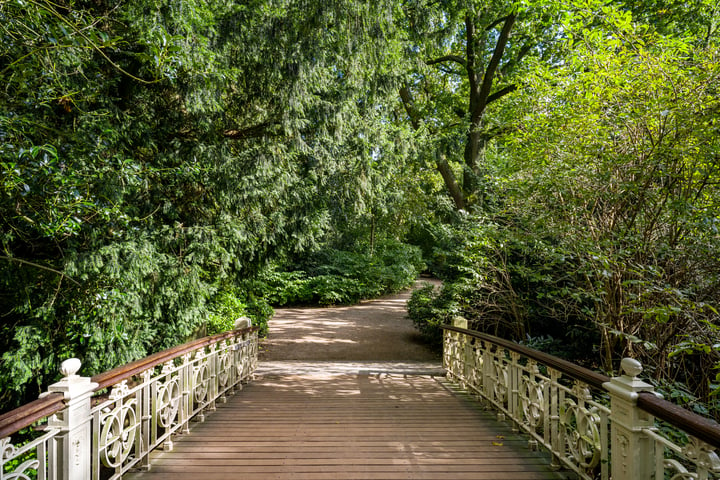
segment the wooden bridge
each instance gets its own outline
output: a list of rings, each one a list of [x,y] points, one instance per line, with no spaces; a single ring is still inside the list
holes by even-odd
[[[126,477],[134,480],[237,479],[438,479],[534,479],[567,478],[549,469],[549,455],[528,449],[528,439],[513,432],[508,424],[498,423],[494,414],[482,409],[477,402],[439,376],[417,375],[407,370],[394,372],[391,365],[348,373],[289,375],[261,375],[200,424],[194,426],[189,434],[178,439],[171,452],[160,452],[152,456],[152,468],[147,472]]]
[[[679,408],[653,394],[651,386],[640,380],[641,366],[631,359],[622,360],[624,374],[611,378],[499,338],[446,325],[443,363],[300,362],[258,362],[257,329],[247,327],[191,342],[90,378],[78,377],[79,360],[63,362],[63,379],[37,401],[0,416],[0,480],[98,480],[126,478],[134,480],[237,479],[536,479],[571,478],[617,480],[699,480],[720,478],[720,425]],[[38,434],[17,446],[10,441],[17,431],[33,424]],[[337,328],[325,331],[330,338],[337,339]],[[320,340],[305,336],[310,343]]]

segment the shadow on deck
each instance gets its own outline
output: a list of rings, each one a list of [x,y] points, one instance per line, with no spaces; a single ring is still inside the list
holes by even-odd
[[[385,368],[378,364],[368,364],[361,368],[357,365],[304,369],[288,374],[277,365],[268,367],[257,378],[200,423],[195,424],[188,435],[177,437],[173,451],[153,453],[151,471],[124,476],[132,480],[239,479],[468,479],[560,479],[569,477],[550,469],[548,455],[528,449],[528,439],[512,432],[509,425],[496,421],[493,413],[483,410],[478,403],[445,381],[438,371],[429,371],[427,366],[397,366]]]

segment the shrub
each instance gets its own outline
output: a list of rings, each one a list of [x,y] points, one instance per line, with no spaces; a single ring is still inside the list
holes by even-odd
[[[239,318],[245,316],[249,317],[252,321],[252,325],[260,327],[260,336],[267,335],[268,321],[272,316],[274,312],[271,306],[263,299],[259,299],[251,294],[236,288],[237,289],[224,290],[215,295],[211,304],[211,312],[208,317],[205,327],[205,334],[210,335],[216,333],[220,333],[234,328],[235,321]]]
[[[442,333],[441,324],[451,324],[453,318],[459,313],[459,306],[453,286],[444,286],[436,289],[432,284],[427,284],[422,287],[413,291],[407,305],[409,317],[425,339],[431,344],[438,347],[442,346]]]
[[[254,280],[242,283],[242,288],[258,297],[264,298],[274,306],[297,305],[324,305],[351,304],[363,299],[374,298],[410,287],[424,267],[420,250],[416,247],[396,242],[384,242],[377,247],[375,253],[359,252],[331,249],[322,251],[303,261],[302,269],[284,271],[277,265],[271,265]]]

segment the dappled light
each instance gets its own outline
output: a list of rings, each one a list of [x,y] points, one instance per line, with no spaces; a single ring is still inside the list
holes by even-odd
[[[261,361],[270,362],[283,360],[356,362],[361,361],[436,362],[439,367],[439,355],[430,350],[407,317],[406,304],[410,292],[368,301],[348,307],[308,308],[291,308],[277,309],[275,315],[269,322],[269,333],[261,348]]]
[[[360,478],[409,479],[460,478],[481,478],[485,471],[494,477],[517,474],[518,478],[559,479],[565,476],[549,471],[547,457],[526,448],[526,440],[511,431],[508,425],[497,423],[491,413],[484,411],[470,398],[459,393],[440,377],[394,374],[348,374],[262,375],[192,430],[191,434],[178,440],[173,451],[157,455],[149,472],[131,476],[136,480],[151,480],[169,475],[182,480],[202,471],[204,478],[220,479],[229,474],[241,478],[320,478],[325,479]]]
[[[521,388],[523,378],[556,381],[554,367],[521,363],[500,345],[522,344],[603,375],[615,375],[627,361],[644,365],[643,379],[660,393],[711,419],[720,420],[720,14],[719,0],[542,2],[301,0],[212,1],[200,0],[0,0],[0,418],[6,421],[0,452],[16,450],[12,462],[30,471],[36,463],[22,449],[40,435],[47,447],[77,445],[55,423],[76,418],[51,409],[66,407],[58,395],[48,395],[64,360],[81,359],[77,378],[94,378],[133,364],[131,377],[102,389],[114,407],[89,421],[106,425],[107,448],[93,447],[96,454],[123,453],[123,467],[93,458],[94,480],[103,480],[103,468],[147,468],[148,430],[169,450],[171,432],[189,432],[188,423],[170,424],[171,418],[204,417],[217,408],[218,425],[197,427],[173,462],[159,455],[159,480],[235,476],[266,479],[291,471],[297,480],[336,480],[335,473],[437,479],[440,473],[475,478],[478,468],[493,479],[496,457],[508,469],[534,476],[534,456],[514,463],[510,440],[487,447],[489,431],[443,378],[444,366],[469,361],[467,384],[483,379],[484,394],[508,400],[505,413],[527,412],[541,434],[597,418],[577,385],[561,383],[559,397],[551,400],[543,387]],[[688,431],[689,444],[663,447],[650,417],[641,444],[674,451],[654,478],[720,476],[719,444]],[[440,351],[449,331],[497,336],[499,350],[479,349],[484,340],[455,340],[453,355]],[[593,455],[578,462],[584,480],[621,478]],[[229,347],[206,342],[249,327],[262,340]],[[196,352],[144,369],[147,359],[186,344],[202,345]],[[257,382],[229,401],[229,381],[252,369]],[[565,435],[546,441],[560,463],[566,447],[580,458],[588,449],[569,447]],[[715,473],[688,472],[682,452],[692,452]],[[0,474],[17,478],[54,477],[47,471],[27,474],[4,462]],[[150,408],[164,409],[165,425],[154,425]],[[38,458],[55,459],[53,451],[38,447]],[[33,413],[17,426],[15,409]],[[145,379],[152,373],[163,377],[162,388]],[[610,432],[589,435],[601,446]],[[501,371],[510,359],[515,374]]]

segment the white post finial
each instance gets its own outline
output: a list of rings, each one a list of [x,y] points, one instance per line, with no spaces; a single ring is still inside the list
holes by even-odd
[[[234,326],[235,329],[239,329],[250,328],[252,325],[252,321],[249,317],[245,316],[243,316],[236,319]]]
[[[631,358],[624,358],[621,362],[621,368],[625,374],[627,376],[633,379],[637,379],[638,376],[642,373],[643,369],[642,364],[638,360]]]
[[[64,377],[73,379],[78,377],[77,373],[82,365],[81,361],[77,358],[71,358],[62,362],[60,370]]]

